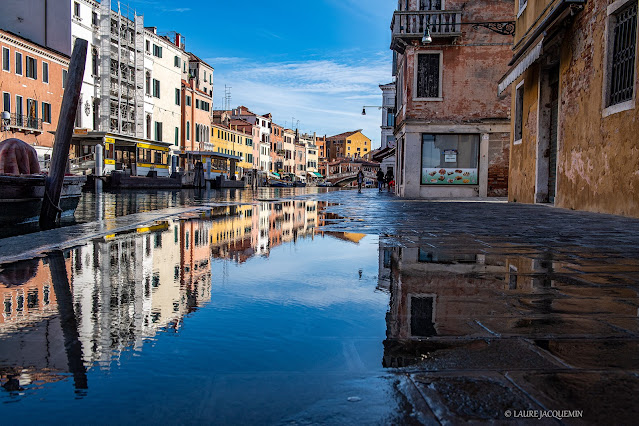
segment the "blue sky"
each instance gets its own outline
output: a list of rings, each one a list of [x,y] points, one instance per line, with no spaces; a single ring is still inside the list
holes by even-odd
[[[306,1],[281,0],[268,2],[251,0],[239,1],[217,1],[191,0],[183,2],[170,1],[131,0],[127,3],[145,16],[145,26],[157,26],[159,34],[176,30],[185,36],[187,49],[205,60],[215,68],[214,108],[223,108],[224,86],[231,86],[232,106],[245,105],[258,114],[272,113],[277,124],[290,126],[294,117],[301,131],[331,135],[360,128],[379,147],[381,111],[371,108],[366,116],[361,115],[362,105],[381,105],[381,91],[377,85],[391,82],[390,22],[396,1],[392,0],[328,0]]]

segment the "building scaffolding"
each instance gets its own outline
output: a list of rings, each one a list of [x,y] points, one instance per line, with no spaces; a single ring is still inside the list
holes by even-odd
[[[102,0],[100,7],[100,92],[101,96],[100,107],[100,131],[136,137],[143,137],[144,95],[144,28],[143,17],[138,15],[129,7],[118,3],[118,13],[111,10],[111,0]]]

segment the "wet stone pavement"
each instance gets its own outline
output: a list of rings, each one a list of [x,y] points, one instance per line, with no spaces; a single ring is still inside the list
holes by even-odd
[[[0,415],[16,421],[24,410],[32,410],[28,423],[58,420],[77,422],[102,409],[111,415],[95,423],[152,423],[171,419],[170,424],[423,424],[492,423],[557,424],[636,423],[639,411],[639,220],[491,200],[406,200],[373,190],[312,193],[263,191],[235,196],[165,198],[169,201],[143,210],[134,201],[129,214],[98,214],[98,219],[48,232],[0,239],[0,296],[4,300],[0,332]]]

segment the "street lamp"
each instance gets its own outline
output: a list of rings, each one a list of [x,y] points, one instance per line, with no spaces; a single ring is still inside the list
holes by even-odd
[[[1,113],[1,128],[0,130],[3,131],[7,130],[10,123],[10,113],[6,111],[5,111]]]
[[[366,108],[378,108],[376,109],[380,110],[384,107],[380,106],[364,106],[362,111],[362,115],[365,116],[366,114]]]
[[[422,40],[421,39],[422,44],[428,44],[432,43],[433,40],[432,39],[429,28],[430,25],[428,23],[425,27],[424,34]]]

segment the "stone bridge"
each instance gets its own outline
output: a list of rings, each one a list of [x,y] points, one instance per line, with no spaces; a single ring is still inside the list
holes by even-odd
[[[358,171],[354,171],[350,172],[346,172],[334,174],[327,176],[326,181],[330,182],[334,186],[339,186],[341,187],[346,186],[357,179]],[[376,181],[376,172],[368,171],[364,171],[365,181],[372,181],[375,185]]]

